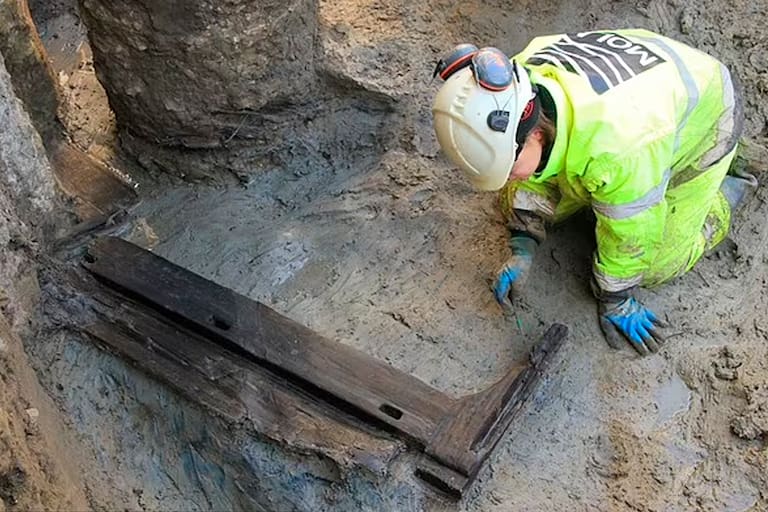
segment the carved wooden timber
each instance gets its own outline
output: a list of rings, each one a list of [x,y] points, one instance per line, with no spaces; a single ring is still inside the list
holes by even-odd
[[[174,358],[183,361],[198,354],[186,354],[183,331],[191,331],[211,344],[213,350],[245,359],[288,381],[315,398],[401,436],[424,452],[416,472],[423,480],[459,498],[473,481],[482,465],[526,400],[567,334],[566,326],[554,324],[534,348],[527,364],[510,368],[499,381],[483,391],[456,400],[417,379],[346,345],[328,340],[266,306],[206,279],[119,238],[106,237],[94,240],[83,265],[102,282],[132,300],[149,307],[159,314],[141,319],[144,349],[171,351]],[[135,345],[128,342],[120,331],[101,324],[90,329],[90,334],[131,358],[146,370],[181,388],[189,385],[184,376],[164,374],[152,358],[142,362]]]

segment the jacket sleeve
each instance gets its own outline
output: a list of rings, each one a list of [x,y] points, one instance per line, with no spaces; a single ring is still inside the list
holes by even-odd
[[[500,208],[507,222],[507,226],[512,234],[524,233],[530,236],[540,243],[546,239],[546,223],[552,222],[556,209],[561,197],[558,187],[553,183],[537,183],[526,181],[510,180],[500,192]]]
[[[596,217],[596,231],[597,249],[594,256],[593,271],[596,283],[603,292],[618,292],[642,283],[644,275],[653,262],[663,241],[667,216],[666,191],[670,179],[674,137],[665,137],[628,154],[604,156],[595,159],[582,178],[582,184],[591,196],[592,208]]]

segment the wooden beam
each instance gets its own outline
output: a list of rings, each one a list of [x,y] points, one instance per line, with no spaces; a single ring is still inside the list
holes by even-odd
[[[460,399],[454,399],[413,377],[346,345],[328,340],[266,306],[210,281],[132,244],[116,238],[100,238],[93,243],[84,264],[96,277],[127,296],[153,309],[167,320],[209,340],[235,355],[263,367],[323,401],[397,433],[420,448],[429,457],[419,467],[419,476],[445,490],[459,496],[475,477],[483,462],[527,399],[547,364],[566,336],[567,328],[557,325],[549,330],[526,364],[509,369],[501,380],[486,390]],[[173,351],[184,352],[184,346],[175,344]]]
[[[353,417],[340,415],[338,410],[291,385],[284,379],[167,319],[153,310],[95,281],[89,273],[67,271],[57,273],[57,288],[64,298],[76,297],[84,314],[68,317],[70,328],[77,328],[103,349],[124,358],[127,362],[173,388],[181,395],[227,421],[254,429],[257,433],[302,453],[318,453],[342,465],[361,467],[375,474],[384,474],[387,464],[404,449],[402,441],[367,427]]]
[[[452,403],[450,398],[413,377],[348,346],[325,339],[313,331],[281,315],[268,307],[205,279],[134,245],[117,238],[101,238],[94,243],[89,252],[93,261],[85,265],[91,272],[122,290],[189,326],[192,330],[213,338],[228,348],[288,375],[338,398],[425,445]]]
[[[527,365],[513,367],[498,381],[485,390],[461,398],[455,403],[426,448],[425,453],[443,465],[456,471],[465,478],[462,485],[461,477],[435,468],[431,462],[421,462],[419,472],[444,483],[446,479],[457,482],[448,485],[446,491],[459,494],[475,477],[484,462],[528,399],[545,371],[551,358],[559,349],[567,333],[566,327],[555,323],[544,335],[532,352]]]

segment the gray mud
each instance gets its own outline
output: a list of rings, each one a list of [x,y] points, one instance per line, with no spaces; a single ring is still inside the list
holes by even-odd
[[[388,476],[340,469],[335,461],[316,459],[217,422],[143,375],[67,335],[31,350],[46,385],[100,461],[90,474],[96,483],[109,471],[108,487],[92,490],[94,503],[104,508],[118,504],[134,509],[379,510],[555,510],[724,511],[768,510],[767,402],[768,372],[768,243],[766,188],[759,189],[738,216],[730,240],[687,275],[659,289],[643,291],[643,300],[670,320],[669,341],[660,354],[639,360],[631,351],[610,351],[601,337],[588,284],[594,242],[590,216],[581,215],[554,229],[539,253],[526,292],[516,300],[514,315],[504,315],[489,290],[489,282],[506,256],[506,231],[493,195],[476,194],[439,156],[429,123],[429,103],[437,87],[424,81],[434,57],[458,41],[474,41],[516,51],[534,34],[633,25],[657,30],[712,52],[735,70],[746,88],[750,164],[760,172],[766,165],[768,48],[766,2],[701,2],[695,6],[673,1],[520,4],[512,8],[505,2],[450,4],[434,1],[419,6],[320,2],[325,51],[340,66],[337,72],[360,86],[395,99],[391,108],[370,99],[342,101],[319,113],[314,124],[280,134],[285,141],[266,164],[219,187],[141,180],[143,199],[123,236],[178,264],[270,306],[327,337],[358,348],[457,397],[483,388],[524,356],[537,337],[554,321],[570,326],[569,340],[547,377],[497,449],[469,496],[457,505],[436,498],[410,478],[410,454],[396,459]]]

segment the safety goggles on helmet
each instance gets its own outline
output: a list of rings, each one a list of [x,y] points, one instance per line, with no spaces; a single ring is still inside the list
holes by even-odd
[[[535,126],[539,116],[540,104],[524,69],[498,49],[489,47],[480,49],[470,44],[463,44],[456,47],[444,58],[437,62],[432,78],[438,76],[445,81],[435,100],[433,111],[438,142],[451,161],[463,170],[475,186],[482,190],[494,190],[503,187],[514,162],[519,155],[526,137]]]
[[[441,79],[446,80],[457,71],[465,67],[470,66],[480,86],[491,91],[502,91],[509,87],[516,77],[517,71],[505,54],[496,48],[487,47],[480,50],[473,44],[461,44],[454,48],[450,54],[437,62],[436,67],[433,73],[433,78],[439,75]]]

